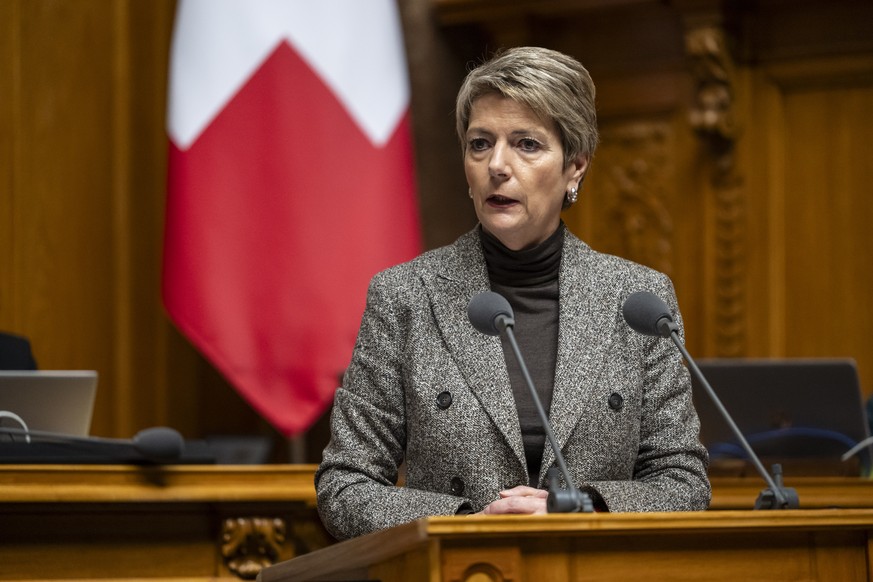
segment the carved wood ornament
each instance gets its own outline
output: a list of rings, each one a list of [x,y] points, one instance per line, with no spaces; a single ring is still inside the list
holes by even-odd
[[[691,72],[696,84],[695,104],[689,115],[690,124],[704,143],[711,158],[711,184],[714,193],[715,209],[714,247],[716,260],[715,273],[715,355],[722,357],[737,357],[746,352],[746,330],[743,318],[746,298],[744,278],[746,256],[744,223],[746,207],[742,189],[743,180],[738,171],[735,158],[737,127],[734,109],[735,66],[727,45],[726,34],[722,28],[709,24],[688,28],[685,37]]]
[[[229,570],[238,577],[247,580],[254,580],[262,569],[275,564],[280,556],[282,547],[286,539],[286,525],[284,520],[278,518],[249,517],[245,518],[228,518],[223,523],[221,553]]]
[[[618,254],[671,275],[673,271],[672,259],[674,224],[665,203],[667,179],[671,172],[667,145],[670,138],[670,129],[667,123],[654,121],[635,121],[604,127],[601,133],[602,149],[608,150],[611,162],[605,170],[606,182],[603,187],[610,209],[607,215],[611,227],[605,236],[609,248]]]
[[[448,582],[519,582],[521,578],[521,554],[518,547],[497,547],[485,548],[477,547],[475,548],[453,548],[446,553],[452,557],[444,561],[443,581]]]

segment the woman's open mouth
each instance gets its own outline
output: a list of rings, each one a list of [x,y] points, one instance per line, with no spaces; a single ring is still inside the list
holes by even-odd
[[[517,200],[500,195],[492,195],[487,198],[486,201],[488,205],[500,208],[505,208],[518,203]]]

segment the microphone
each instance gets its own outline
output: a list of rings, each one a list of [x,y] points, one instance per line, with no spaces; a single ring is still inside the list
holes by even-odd
[[[704,388],[759,473],[768,485],[768,489],[761,492],[755,503],[755,509],[793,509],[799,507],[799,500],[795,489],[784,487],[781,465],[773,465],[773,477],[768,473],[759,458],[750,445],[685,347],[678,335],[678,328],[667,305],[658,297],[649,291],[640,291],[631,294],[626,300],[622,308],[624,319],[630,327],[641,334],[671,339],[685,359],[694,376]]]
[[[672,316],[666,304],[654,294],[647,292],[637,292],[630,295],[626,300],[623,306],[623,317],[630,327],[639,333],[646,335],[670,338],[673,332],[678,332],[678,325],[673,322]]]
[[[563,456],[557,442],[515,338],[513,329],[515,324],[512,308],[506,299],[498,293],[487,291],[478,294],[472,298],[468,305],[468,318],[475,329],[486,335],[496,336],[505,333],[511,345],[534,403],[547,437],[555,454],[556,459],[568,489],[559,488],[558,473],[551,467],[548,472],[549,482],[549,492],[547,500],[547,509],[549,513],[568,513],[581,512],[590,513],[594,511],[593,503],[589,495],[575,487]]]
[[[24,436],[29,444],[33,441],[39,442],[78,445],[85,447],[89,445],[107,446],[113,448],[130,447],[146,459],[156,462],[177,461],[182,455],[184,447],[184,440],[177,430],[167,427],[153,427],[144,429],[139,432],[131,439],[115,439],[96,437],[80,437],[57,433],[4,427],[0,427],[0,435]]]

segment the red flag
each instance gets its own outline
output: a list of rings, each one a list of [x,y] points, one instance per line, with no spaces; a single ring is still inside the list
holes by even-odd
[[[163,299],[173,322],[267,420],[287,436],[303,431],[325,410],[350,358],[370,278],[381,269],[413,257],[421,248],[415,196],[408,84],[399,19],[393,0],[180,0],[171,56],[168,134],[170,138],[169,175],[164,254]]]

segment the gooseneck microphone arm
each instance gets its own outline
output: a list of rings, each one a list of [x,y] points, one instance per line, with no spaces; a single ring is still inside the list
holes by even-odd
[[[671,339],[681,353],[695,377],[707,393],[739,442],[758,472],[769,487],[761,493],[755,503],[755,509],[785,509],[796,508],[800,505],[796,492],[793,488],[786,488],[782,482],[781,467],[777,465],[774,469],[775,479],[768,472],[699,368],[679,337],[678,326],[673,320],[672,315],[664,302],[654,294],[646,291],[640,291],[630,295],[623,305],[623,315],[628,325],[636,331],[645,335],[658,336]]]
[[[156,462],[168,462],[177,461],[182,455],[184,448],[184,438],[175,430],[168,427],[153,427],[141,430],[132,439],[118,439],[95,437],[80,437],[72,435],[34,430],[0,427],[0,435],[6,435],[11,438],[16,436],[23,437],[29,445],[33,442],[42,443],[52,443],[75,446],[102,445],[110,450],[121,447],[130,447],[148,460]]]
[[[679,338],[678,333],[674,331],[670,333],[670,338],[679,350],[698,381],[705,389],[723,418],[727,423],[758,472],[763,477],[774,497],[775,505],[764,506],[767,499],[767,491],[763,492],[756,503],[756,509],[784,509],[790,507],[790,503],[781,480],[781,469],[775,469],[776,475],[775,479],[770,475],[716,394]]]
[[[594,512],[593,503],[589,495],[575,487],[564,458],[557,444],[557,440],[539,397],[514,335],[514,319],[512,309],[507,300],[497,293],[488,291],[474,296],[468,306],[468,315],[471,322],[477,330],[487,335],[497,336],[505,332],[515,356],[549,442],[555,454],[556,461],[564,478],[567,488],[562,490],[559,485],[557,476],[553,470],[549,470],[550,483],[547,504],[548,513],[557,513]]]

